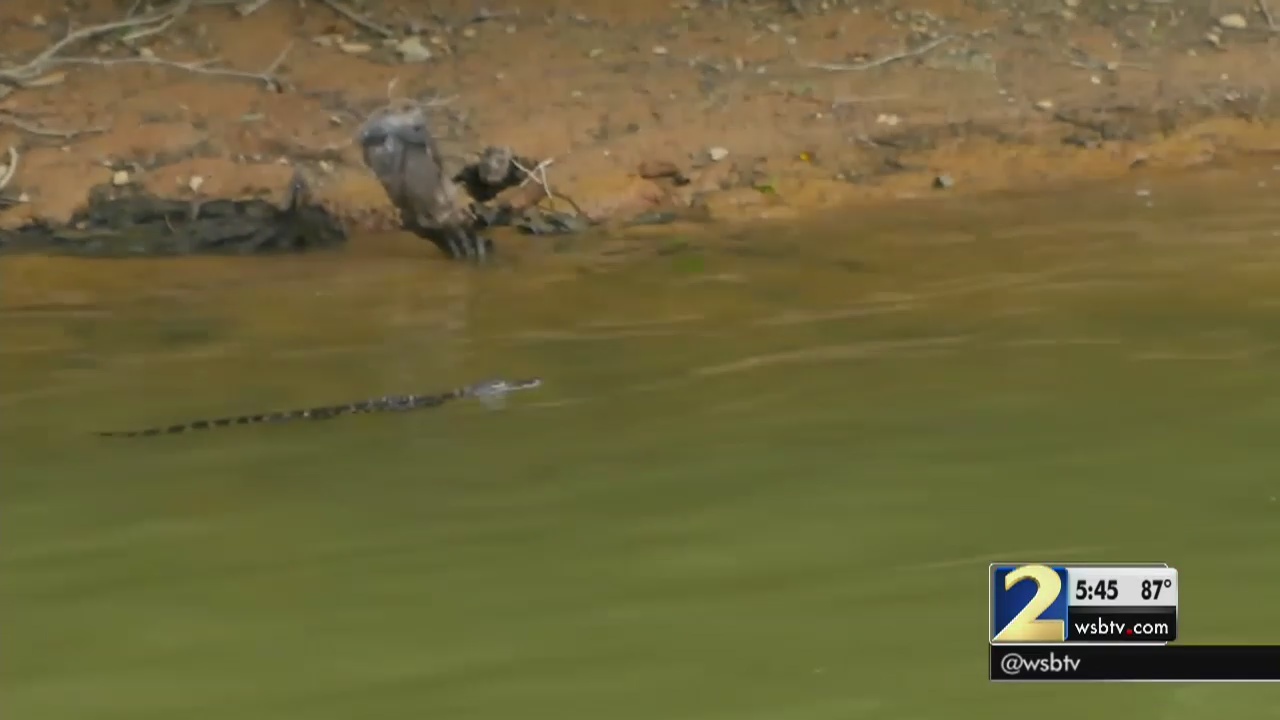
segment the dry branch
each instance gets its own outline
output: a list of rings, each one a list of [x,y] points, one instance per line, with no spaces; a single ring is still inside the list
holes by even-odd
[[[11,114],[0,112],[0,125],[7,125],[32,135],[65,139],[71,139],[81,135],[98,133],[107,131],[110,127],[102,126],[72,130],[56,130],[26,121]]]
[[[173,68],[197,74],[255,80],[264,84],[268,89],[279,92],[284,88],[282,82],[275,74],[278,69],[292,48],[291,42],[264,71],[258,72],[245,71],[219,67],[209,67],[215,60],[183,62],[151,56],[124,58],[93,58],[85,57],[57,58],[47,62],[51,65],[73,65],[107,67],[126,65],[147,65]]]
[[[70,46],[114,31],[156,25],[166,27],[189,9],[192,0],[179,0],[174,5],[165,10],[144,16],[95,25],[68,32],[62,39],[54,43],[25,64],[16,68],[0,71],[0,84],[22,87],[29,81],[45,73],[58,54]]]
[[[52,67],[73,65],[107,67],[122,65],[150,65],[173,68],[196,74],[254,80],[277,92],[282,91],[284,85],[275,74],[291,49],[292,43],[262,72],[251,72],[210,66],[214,61],[183,62],[150,56],[123,58],[60,57],[60,53],[75,44],[115,31],[133,29],[122,40],[130,42],[163,32],[188,11],[196,0],[178,0],[165,10],[138,17],[127,17],[122,20],[91,26],[68,32],[66,36],[53,44],[22,66],[0,72],[0,84],[12,87],[31,87]],[[47,130],[37,131],[26,129],[37,134],[69,137],[91,131],[78,131],[72,134],[56,133]],[[254,11],[267,1],[255,2]],[[21,127],[10,120],[13,126]],[[0,92],[1,98],[6,92]]]

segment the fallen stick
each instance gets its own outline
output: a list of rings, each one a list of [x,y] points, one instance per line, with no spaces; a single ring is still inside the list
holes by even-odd
[[[944,44],[958,38],[954,35],[948,35],[936,39],[909,51],[886,56],[862,63],[852,64],[808,63],[804,65],[809,68],[830,71],[863,71],[883,66],[895,62],[923,55]]]

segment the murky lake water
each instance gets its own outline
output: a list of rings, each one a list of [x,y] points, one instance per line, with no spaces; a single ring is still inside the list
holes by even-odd
[[[593,260],[526,249],[507,266],[480,271],[444,265],[422,245],[364,243],[348,257],[136,264],[3,260],[4,342],[0,352],[0,419],[4,449],[2,556],[7,714],[24,718],[591,718],[999,718],[1031,703],[1046,717],[1274,717],[1274,690],[1233,686],[996,687],[985,682],[986,564],[992,560],[1167,561],[1182,570],[1183,638],[1201,642],[1270,642],[1271,598],[1280,597],[1280,454],[1273,449],[1280,420],[1280,211],[1267,175],[1239,180],[1209,174],[1138,198],[1130,186],[1028,201],[971,200],[714,239],[628,239]],[[498,413],[470,403],[423,411],[135,440],[100,440],[90,432],[451,387],[493,376],[545,378]]]

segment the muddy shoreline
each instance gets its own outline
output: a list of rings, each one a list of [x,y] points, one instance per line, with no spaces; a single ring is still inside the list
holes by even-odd
[[[362,163],[352,135],[363,117],[394,98],[426,104],[451,172],[461,172],[489,146],[507,146],[524,159],[522,180],[507,188],[506,206],[536,218],[578,218],[583,226],[692,218],[728,222],[793,218],[821,208],[925,196],[1050,187],[1143,171],[1162,172],[1280,154],[1272,80],[1280,33],[1266,3],[1131,2],[1123,6],[1064,1],[974,0],[629,3],[583,0],[477,9],[473,2],[442,2],[418,13],[386,2],[297,4],[283,0],[236,5],[179,1],[126,17],[130,3],[90,0],[52,12],[46,3],[23,0],[0,9],[0,150],[12,147],[20,161],[0,192],[0,228],[70,224],[97,187],[125,188],[187,203],[257,202],[286,207],[292,178],[305,174],[315,204],[350,232],[396,229],[401,223],[377,181]],[[532,233],[570,231],[554,222],[524,228]],[[137,24],[94,33],[92,25],[136,20]],[[52,47],[71,32],[81,40]]]

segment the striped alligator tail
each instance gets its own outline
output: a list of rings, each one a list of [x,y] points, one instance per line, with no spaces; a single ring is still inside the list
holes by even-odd
[[[500,407],[510,392],[539,387],[542,380],[533,378],[519,381],[491,380],[441,393],[393,395],[367,399],[351,403],[287,411],[271,412],[195,421],[167,426],[127,431],[109,431],[95,433],[103,437],[146,437],[175,434],[241,425],[272,424],[305,420],[326,420],[345,415],[364,414],[380,412],[400,412],[439,406],[453,400],[470,397],[477,398],[490,407]]]

